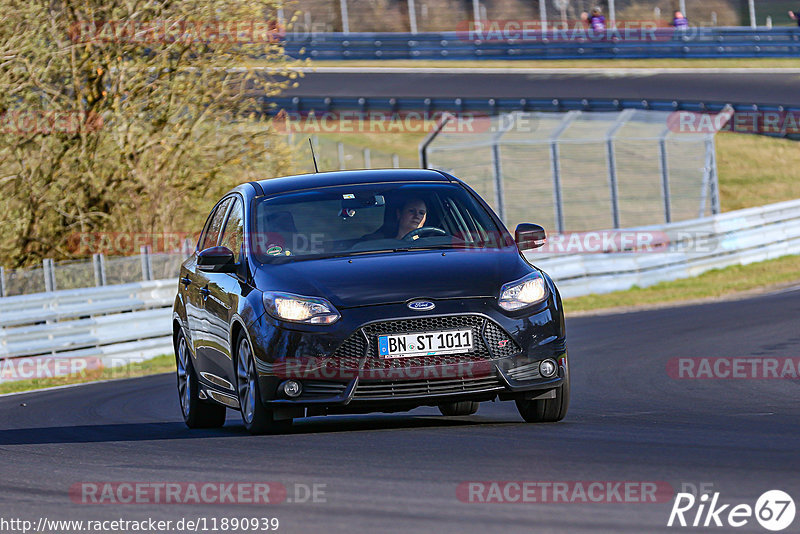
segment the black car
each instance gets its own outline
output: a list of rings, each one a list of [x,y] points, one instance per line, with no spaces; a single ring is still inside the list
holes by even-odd
[[[224,196],[211,211],[194,254],[182,265],[173,317],[179,398],[186,425],[193,428],[222,426],[227,408],[240,410],[246,428],[253,433],[285,431],[294,418],[328,414],[405,411],[421,406],[438,406],[444,416],[473,415],[481,401],[513,399],[526,422],[560,421],[566,414],[569,400],[569,374],[562,304],[552,278],[527,262],[520,251],[543,245],[546,236],[540,225],[520,224],[514,239],[488,205],[465,183],[442,171],[393,169],[331,172],[279,178],[243,184]]]

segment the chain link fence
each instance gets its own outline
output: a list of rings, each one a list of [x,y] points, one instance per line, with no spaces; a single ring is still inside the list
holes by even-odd
[[[510,229],[522,222],[536,222],[556,232],[638,227],[698,218],[719,212],[714,135],[730,116],[728,108],[714,120],[712,129],[702,132],[684,132],[671,113],[630,109],[619,112],[522,113],[518,112],[493,117],[480,132],[473,128],[467,133],[458,127],[442,129],[423,142],[420,149],[423,166],[445,170],[464,180],[489,202]],[[459,121],[457,117],[445,117],[445,121]]]
[[[175,278],[179,275],[181,265],[188,254],[152,253],[143,249],[140,255],[121,257],[107,257],[102,254],[94,254],[91,260],[68,260],[55,262],[50,259],[43,260],[41,267],[14,269],[5,269],[0,266],[0,297],[12,296],[72,289],[131,283],[152,280]]]
[[[363,169],[412,168],[418,165],[417,155],[385,151],[371,147],[364,147],[363,142],[369,142],[369,138],[356,138],[352,144],[338,139],[345,136],[328,136],[312,135],[311,138],[314,148],[318,166],[321,171]],[[295,146],[298,153],[307,152],[307,138],[293,135],[289,142],[293,146]],[[309,153],[307,158],[298,162],[301,168],[308,172],[314,172],[313,162]]]
[[[580,22],[581,15],[599,5],[609,18],[612,4],[604,0],[495,0],[491,1],[427,0],[298,0],[285,4],[283,15],[296,11],[300,14],[291,31],[297,34],[310,34],[330,32],[437,32],[463,29],[474,20],[485,21],[520,20],[539,21],[544,13],[547,20],[555,22],[564,21],[571,25]],[[705,0],[701,3],[675,2],[671,0],[615,0],[614,4],[614,17],[617,21],[636,20],[652,21],[662,26],[670,25],[675,9],[682,9],[693,26],[734,26],[750,23],[746,3],[732,0]],[[767,16],[771,16],[777,24],[791,24],[783,4],[766,3],[758,7],[758,25],[765,24]]]

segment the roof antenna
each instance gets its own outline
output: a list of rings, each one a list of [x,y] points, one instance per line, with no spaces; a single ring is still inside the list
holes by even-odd
[[[319,172],[315,156],[313,144],[312,139],[310,136],[308,139],[311,151],[312,159],[312,160],[314,164],[315,173],[319,173]]]

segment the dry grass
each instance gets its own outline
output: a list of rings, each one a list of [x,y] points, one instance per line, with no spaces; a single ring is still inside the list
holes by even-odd
[[[730,211],[782,201],[800,198],[800,180],[797,173],[800,168],[800,150],[796,141],[771,138],[754,135],[722,133],[716,137],[721,206],[724,211]]]
[[[174,355],[168,354],[141,362],[135,362],[127,365],[84,372],[79,375],[72,375],[53,378],[46,378],[14,381],[0,382],[0,394],[4,394],[53,387],[107,380],[138,377],[169,372],[175,372],[176,367]]]

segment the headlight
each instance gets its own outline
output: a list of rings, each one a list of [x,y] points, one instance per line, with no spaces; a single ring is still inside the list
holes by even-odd
[[[269,292],[264,292],[263,299],[267,312],[275,318],[286,321],[313,324],[332,324],[340,318],[340,314],[326,299],[300,296],[287,293]]]
[[[514,311],[540,302],[546,299],[548,295],[548,290],[545,281],[540,273],[535,272],[519,280],[502,285],[498,302],[501,307],[508,311]]]

